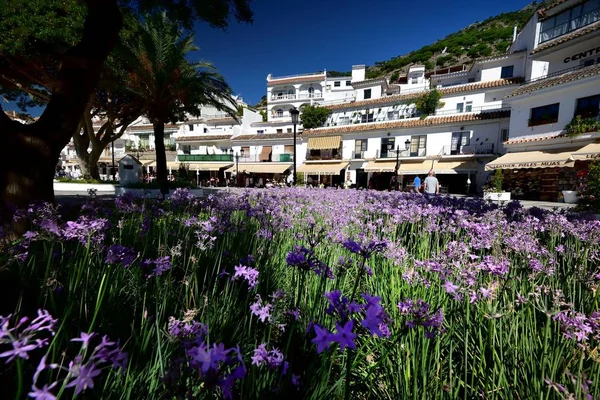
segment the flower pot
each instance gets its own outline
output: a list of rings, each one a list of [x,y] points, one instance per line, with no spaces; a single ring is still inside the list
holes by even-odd
[[[511,199],[511,193],[509,192],[484,192],[484,200],[501,201],[510,201]]]
[[[578,198],[577,193],[576,191],[572,191],[564,190],[562,191],[564,202],[570,204],[574,204],[578,202]]]

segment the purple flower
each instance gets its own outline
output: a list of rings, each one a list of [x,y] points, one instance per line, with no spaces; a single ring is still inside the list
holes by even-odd
[[[281,367],[285,367],[284,358],[283,354],[276,348],[270,349],[272,350],[267,350],[266,343],[263,343],[255,349],[252,358],[252,365],[259,366],[265,365],[271,369],[277,369]]]
[[[259,317],[260,321],[264,322],[271,318],[270,312],[272,308],[272,305],[267,303],[263,306],[260,296],[257,296],[257,301],[250,305],[251,314]]]
[[[316,258],[316,257],[313,251],[308,249],[303,246],[296,246],[295,249],[286,256],[286,261],[289,266],[295,267],[303,271],[312,271],[320,276],[325,276],[331,279],[334,277],[332,272],[328,266]]]
[[[119,245],[111,245],[107,250],[105,262],[109,264],[121,263],[122,266],[126,268],[130,266],[133,263],[137,256],[137,253],[132,249]]]
[[[57,386],[57,382],[53,382],[53,383],[49,385],[45,384],[41,389],[37,388],[34,384],[32,387],[32,393],[31,391],[27,396],[38,400],[56,400],[56,397],[49,391],[52,389]]]
[[[148,275],[148,277],[157,276],[161,275],[172,268],[172,265],[170,260],[170,256],[165,256],[155,259],[156,260],[147,259],[142,262],[142,266],[145,267],[150,268],[154,266],[152,273]]]
[[[253,288],[257,285],[259,272],[257,269],[249,267],[243,265],[239,265],[234,267],[235,271],[234,275],[230,280],[238,280],[240,277],[248,282],[249,289]]]
[[[100,374],[100,370],[96,369],[95,364],[85,365],[77,366],[76,368],[70,369],[70,375],[74,378],[71,382],[66,385],[66,387],[75,387],[75,395],[77,395],[89,388],[93,388],[94,386],[93,378],[94,378]]]
[[[440,308],[436,313],[431,313],[429,304],[421,300],[414,301],[410,299],[405,299],[405,302],[398,302],[398,309],[402,315],[407,317],[406,325],[411,329],[422,325],[425,329],[425,337],[430,339],[443,332],[443,321],[444,319],[443,312]]]
[[[352,332],[354,324],[354,320],[350,320],[343,325],[343,326],[336,322],[336,327],[337,333],[331,336],[331,340],[339,344],[341,351],[347,347],[351,349],[355,349],[356,347],[355,343],[352,341],[358,336]]]
[[[89,340],[94,336],[95,336],[95,333],[88,334],[84,332],[82,332],[79,338],[75,338],[70,340],[73,342],[82,342],[82,349],[86,349],[87,348],[89,344]]]
[[[317,351],[319,354],[326,350],[330,347],[332,340],[332,334],[326,329],[314,323],[313,327],[316,335],[311,341],[313,343],[317,345]]]
[[[374,253],[382,252],[387,248],[387,243],[382,241],[371,241],[366,244],[362,245],[358,243],[351,239],[348,239],[344,241],[343,240],[342,245],[353,253],[363,256],[366,259],[370,258]]]

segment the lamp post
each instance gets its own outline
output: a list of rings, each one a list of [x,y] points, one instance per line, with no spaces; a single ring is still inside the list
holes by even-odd
[[[112,149],[111,148],[112,158],[112,171],[113,181],[116,181],[115,170],[115,158],[114,143],[114,139],[111,143]]]
[[[296,185],[297,174],[296,169],[296,128],[298,121],[298,117],[300,112],[294,106],[290,111],[291,119],[292,117],[293,131],[293,184],[294,188]]]

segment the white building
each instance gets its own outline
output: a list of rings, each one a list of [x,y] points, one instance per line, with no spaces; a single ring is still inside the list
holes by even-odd
[[[600,156],[600,133],[593,123],[598,121],[600,109],[600,0],[581,1],[563,0],[542,9],[530,20],[511,47],[511,51],[526,55],[523,66],[526,80],[525,84],[506,96],[504,101],[512,107],[509,139],[505,144],[509,153],[487,165],[488,170],[503,169],[511,172],[505,175],[505,188],[518,196],[555,200],[559,198],[563,190],[575,190],[579,184],[577,174],[588,167],[587,160]],[[569,134],[568,126],[578,115],[585,120],[580,134]]]

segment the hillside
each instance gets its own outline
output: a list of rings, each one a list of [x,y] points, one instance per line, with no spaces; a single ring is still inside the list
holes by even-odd
[[[431,44],[404,55],[394,57],[389,60],[376,62],[374,66],[369,66],[366,73],[367,79],[377,78],[385,76],[392,82],[396,82],[399,75],[405,72],[410,64],[424,64],[427,70],[433,70],[437,59],[437,69],[471,62],[475,58],[495,55],[505,53],[512,41],[514,25],[519,30],[525,25],[537,9],[552,1],[548,0],[544,2],[534,2],[519,11],[507,12],[487,19],[481,22],[476,22],[465,28]],[[344,74],[349,75],[350,73],[340,73],[336,71],[328,71],[328,76],[334,76],[338,74]],[[444,48],[446,48],[446,54],[440,55]]]

